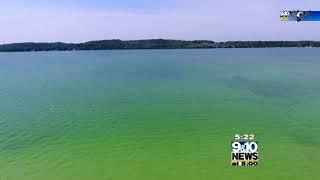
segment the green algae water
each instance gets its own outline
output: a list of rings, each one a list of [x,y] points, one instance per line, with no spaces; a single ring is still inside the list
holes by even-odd
[[[273,179],[310,180],[319,179],[320,155],[320,49],[280,48],[264,49],[152,50],[108,51],[50,52],[0,53],[0,180],[86,180],[90,179],[103,180],[201,180],[208,179],[269,180]],[[235,133],[254,133],[259,143],[259,167],[234,167],[230,165],[231,142]]]

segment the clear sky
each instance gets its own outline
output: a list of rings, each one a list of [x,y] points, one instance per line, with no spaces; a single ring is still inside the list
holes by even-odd
[[[70,42],[82,42],[91,40],[112,39],[121,39],[125,40],[158,38],[191,40],[204,39],[217,41],[236,40],[320,40],[320,22],[281,22],[279,18],[280,11],[297,9],[304,10],[320,10],[320,0],[314,0],[202,0],[86,0],[12,0],[8,1],[2,0],[0,4],[0,44],[16,42],[51,42],[55,41]]]

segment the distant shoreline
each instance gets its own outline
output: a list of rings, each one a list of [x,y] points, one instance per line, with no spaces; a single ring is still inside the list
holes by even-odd
[[[119,50],[142,49],[203,49],[226,48],[272,48],[287,47],[316,48],[320,48],[320,41],[235,41],[217,42],[205,40],[200,40],[188,41],[178,40],[156,39],[150,39],[148,40],[131,40],[127,41],[117,40],[111,40],[91,41],[83,43],[64,43],[60,42],[50,43],[35,43],[31,42],[6,44],[0,45],[0,52],[19,52],[42,51],[69,51],[92,50]]]

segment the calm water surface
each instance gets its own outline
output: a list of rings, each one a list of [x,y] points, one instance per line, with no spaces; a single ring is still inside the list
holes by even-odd
[[[86,180],[90,179],[127,180],[183,180],[208,179],[268,180],[272,179],[313,180],[318,178],[320,157],[320,49],[276,48],[272,49],[223,49],[201,50],[148,50],[114,51],[46,52],[11,53],[0,53],[0,180]],[[230,167],[230,143],[235,133],[255,133],[260,145],[260,167]]]

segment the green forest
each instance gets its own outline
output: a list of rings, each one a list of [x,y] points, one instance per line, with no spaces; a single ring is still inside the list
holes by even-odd
[[[180,40],[153,39],[152,39],[148,40],[132,40],[128,41],[116,40],[111,40],[91,41],[83,43],[64,43],[60,42],[48,43],[35,43],[31,42],[21,43],[4,44],[0,45],[0,52],[9,52],[32,51],[60,51],[83,50],[102,50],[125,49],[182,49],[205,48],[256,48],[279,47],[320,47],[320,42],[316,41],[237,41],[217,42],[205,40],[186,41]]]

